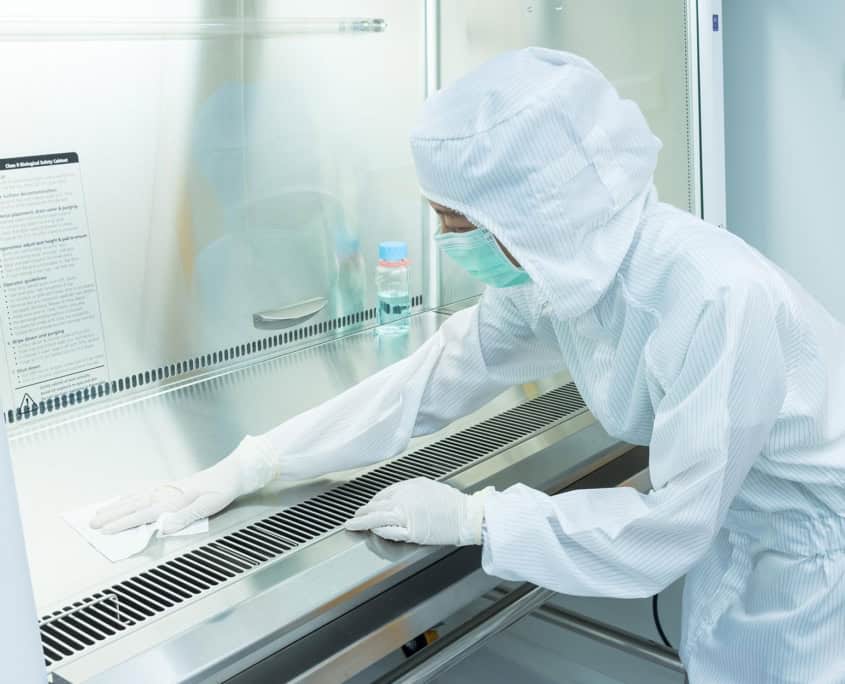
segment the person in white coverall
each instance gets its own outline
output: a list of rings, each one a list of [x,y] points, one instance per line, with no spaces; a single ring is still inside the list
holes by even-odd
[[[582,596],[647,597],[686,574],[681,656],[692,682],[845,682],[845,329],[791,278],[734,235],[659,201],[652,181],[660,145],[636,105],[623,99],[588,61],[562,52],[533,48],[500,55],[426,101],[411,143],[421,189],[443,218],[438,240],[446,253],[489,285],[477,305],[453,315],[416,353],[327,402],[260,436],[247,436],[232,454],[206,471],[111,505],[92,522],[113,532],[164,516],[167,532],[214,513],[272,480],[309,478],[390,458],[403,450],[412,436],[430,433],[485,404],[508,387],[568,369],[591,411],[609,434],[630,443],[650,446],[651,493],[625,488],[571,491],[552,497],[522,485],[466,495],[442,483],[416,479],[391,486],[374,497],[346,526],[392,539],[423,544],[481,544],[486,573]]]

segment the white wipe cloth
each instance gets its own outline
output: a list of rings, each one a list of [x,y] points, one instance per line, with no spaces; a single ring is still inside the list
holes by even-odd
[[[100,553],[114,563],[142,552],[149,544],[154,535],[158,537],[181,536],[206,533],[209,528],[208,517],[197,521],[179,531],[169,534],[162,534],[160,530],[161,520],[136,527],[118,533],[108,534],[92,529],[89,524],[96,511],[111,503],[115,499],[94,503],[79,509],[62,514],[63,519]]]

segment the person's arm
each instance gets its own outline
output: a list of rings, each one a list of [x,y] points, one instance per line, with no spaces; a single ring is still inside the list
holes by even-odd
[[[412,436],[428,434],[484,405],[508,387],[552,374],[564,366],[558,349],[552,340],[540,340],[519,310],[532,292],[527,289],[519,293],[486,292],[478,305],[452,315],[419,350],[334,398],[279,425],[263,435],[248,437],[227,457],[215,465],[188,478],[133,497],[127,497],[98,513],[91,525],[115,532],[156,519],[164,512],[170,513],[164,520],[166,531],[178,530],[193,521],[221,510],[237,497],[256,490],[275,479],[298,480],[366,465],[394,456],[404,450]]]
[[[557,346],[552,341],[539,339],[527,324],[518,307],[521,300],[493,290],[486,292],[479,304],[452,315],[422,347],[409,357],[385,369],[338,396],[284,423],[262,436],[269,444],[274,478],[303,479],[334,471],[363,466],[389,458],[404,450],[411,437],[428,434],[477,409],[511,386],[540,378],[561,370],[564,364]]]
[[[656,410],[650,453],[650,474],[655,489],[645,496],[630,488],[583,490],[552,496],[518,485],[500,493],[489,493],[484,502],[483,568],[490,574],[507,579],[529,581],[564,593],[589,596],[644,597],[658,592],[688,571],[703,555],[723,523],[728,508],[765,445],[785,396],[785,366],[772,303],[765,291],[754,289],[735,299],[712,302],[702,313],[679,373],[667,388]]]

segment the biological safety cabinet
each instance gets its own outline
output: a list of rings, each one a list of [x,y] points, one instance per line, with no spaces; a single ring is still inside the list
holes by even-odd
[[[419,193],[406,137],[425,98],[500,51],[534,44],[573,51],[593,61],[625,96],[637,101],[663,145],[656,180],[661,198],[721,224],[724,220],[719,3],[627,0],[383,0],[128,2],[6,2],[0,10],[0,269],[2,348],[0,398],[10,446],[48,670],[71,682],[236,681],[308,677],[337,682],[363,671],[497,585],[479,570],[477,552],[395,545],[342,531],[342,521],[385,484],[416,475],[445,479],[466,489],[521,481],[553,492],[586,480],[615,486],[644,468],[643,455],[609,437],[585,408],[576,388],[565,375],[514,388],[474,414],[432,437],[416,440],[396,463],[292,485],[273,485],[213,517],[206,535],[155,539],[142,553],[113,564],[69,527],[62,515],[155,481],[182,478],[223,458],[237,443],[333,396],[416,349],[453,312],[474,302],[480,287],[438,256],[432,239],[437,220]],[[408,244],[412,314],[407,336],[376,335],[375,273],[379,242],[400,240]]]

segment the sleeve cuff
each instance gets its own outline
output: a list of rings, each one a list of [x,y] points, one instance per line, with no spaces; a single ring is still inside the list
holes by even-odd
[[[273,452],[272,446],[266,438],[259,436],[246,436],[230,456],[237,461],[240,478],[239,496],[256,491],[280,476],[279,459]]]
[[[464,530],[462,530],[460,542],[461,545],[482,545],[482,531],[484,524],[484,502],[487,497],[496,490],[491,486],[467,496],[466,520]]]

